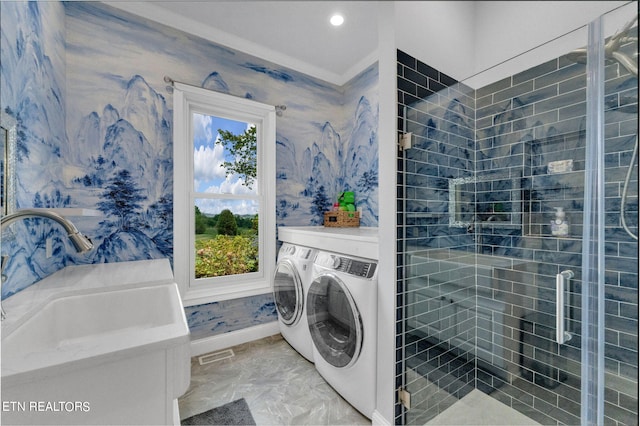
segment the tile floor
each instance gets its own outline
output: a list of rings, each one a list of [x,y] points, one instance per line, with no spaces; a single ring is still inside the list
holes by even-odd
[[[407,414],[407,423],[411,425],[450,425],[463,426],[467,425],[484,426],[496,426],[500,425],[519,426],[532,426],[541,424],[477,389],[470,388],[468,384],[469,389],[464,392],[465,396],[435,417],[431,418],[430,411],[421,410],[420,403]],[[409,382],[406,388],[412,393],[412,397],[426,391],[436,401],[452,400],[456,398],[413,370],[409,368],[407,378]]]
[[[315,369],[314,365],[300,356],[279,334],[231,348],[235,355],[231,358],[200,366],[197,356],[192,359],[191,386],[179,400],[180,416],[183,419],[241,398],[245,398],[257,425],[371,425],[370,421],[351,406],[325,382]],[[429,421],[429,425],[538,425],[534,421],[479,391],[473,390],[454,405]]]
[[[523,426],[540,425],[537,422],[478,390],[474,389],[468,394],[453,405],[428,422],[427,425],[496,425]]]
[[[316,371],[314,366],[299,354],[279,335],[232,347],[235,357],[200,366],[197,356],[192,359],[192,372],[190,389],[179,399],[180,417],[183,419],[240,398],[245,398],[257,425],[359,425],[372,424],[369,420],[352,407],[333,390]]]

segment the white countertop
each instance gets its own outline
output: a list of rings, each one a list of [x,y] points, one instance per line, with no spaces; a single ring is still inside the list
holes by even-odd
[[[189,356],[189,331],[180,297],[168,259],[151,260],[68,266],[2,301],[7,317],[2,322],[2,384],[16,386],[30,381],[90,367],[120,357],[176,348]]]
[[[23,322],[32,310],[40,308],[53,299],[72,294],[85,294],[100,290],[142,286],[152,283],[163,284],[174,283],[173,273],[168,259],[149,260],[68,266],[41,280],[2,301],[2,306],[6,313],[6,319],[2,321],[1,328],[3,335],[8,334]]]
[[[379,247],[378,227],[345,227],[303,226],[299,227],[289,226],[282,226],[278,228],[278,239],[283,242],[324,250],[336,253],[369,259],[379,260]]]

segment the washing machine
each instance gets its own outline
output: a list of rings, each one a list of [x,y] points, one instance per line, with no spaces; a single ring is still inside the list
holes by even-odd
[[[305,312],[305,300],[312,278],[312,268],[317,250],[284,242],[281,247],[278,254],[277,263],[274,276],[273,291],[281,334],[288,343],[299,353],[308,360],[313,362],[312,344]]]
[[[377,293],[377,262],[373,260],[353,257],[347,255],[323,251],[318,251],[313,267],[313,280],[308,291],[306,303],[306,314],[310,333],[313,344],[313,355],[317,371],[343,398],[364,415],[370,419],[375,408],[376,390]]]

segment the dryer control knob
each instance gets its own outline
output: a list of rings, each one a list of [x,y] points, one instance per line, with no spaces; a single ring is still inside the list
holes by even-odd
[[[339,267],[340,263],[340,258],[337,256],[332,255],[328,254],[322,254],[317,256],[316,263],[320,265],[328,268],[335,269]]]

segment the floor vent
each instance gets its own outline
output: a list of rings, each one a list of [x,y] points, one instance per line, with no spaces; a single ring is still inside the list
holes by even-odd
[[[235,356],[235,355],[232,349],[227,349],[222,351],[206,354],[199,357],[199,364],[204,365],[231,358]]]

